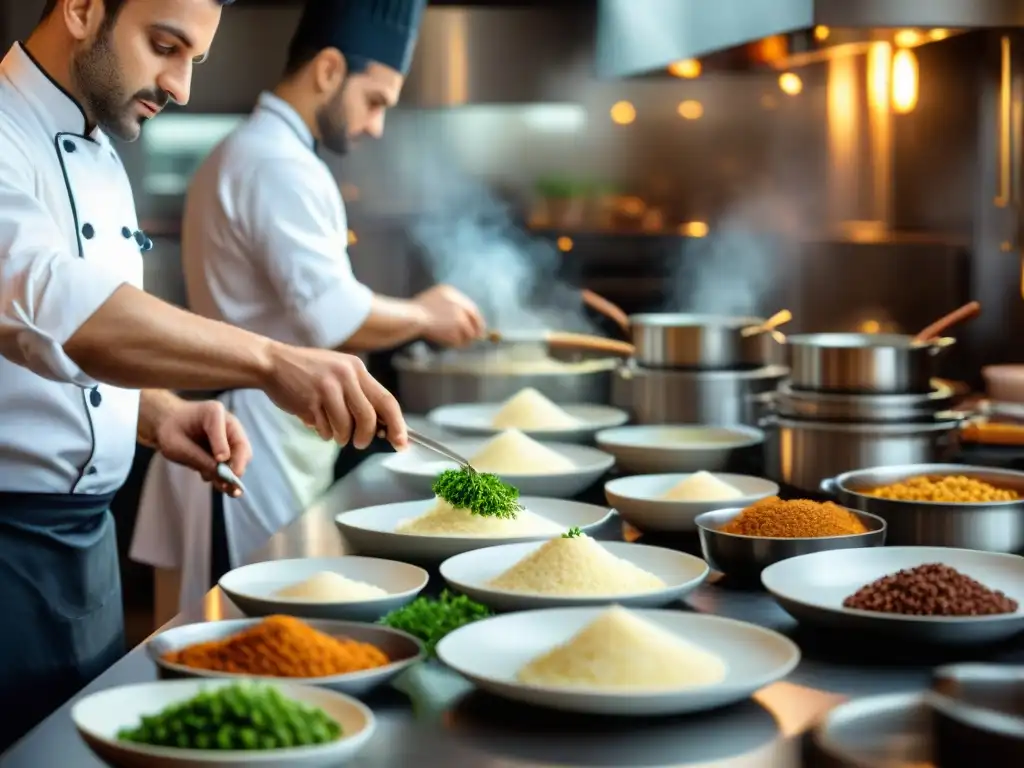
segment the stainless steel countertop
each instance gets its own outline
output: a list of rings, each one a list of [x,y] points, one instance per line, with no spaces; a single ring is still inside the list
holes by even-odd
[[[378,731],[353,766],[404,768],[408,766],[622,766],[715,766],[719,768],[790,768],[801,764],[802,736],[818,716],[846,697],[919,690],[927,684],[931,667],[959,659],[1024,662],[1024,640],[994,650],[930,653],[912,647],[883,645],[866,638],[837,638],[797,631],[796,623],[763,592],[731,586],[720,580],[705,584],[689,597],[682,608],[737,618],[781,631],[797,640],[805,654],[798,668],[784,681],[765,687],[746,703],[700,716],[629,721],[566,715],[509,704],[473,690],[456,675],[434,666],[409,681],[418,694],[415,715],[406,696],[388,688],[366,700],[378,717]],[[339,511],[415,498],[395,483],[381,464],[383,457],[373,456],[335,485],[305,515],[273,538],[261,559],[342,555],[348,550],[332,519]],[[0,758],[2,768],[40,768],[44,766],[100,767],[77,735],[70,718],[71,700]],[[139,646],[88,686],[78,697],[109,687],[157,679],[155,669]],[[202,605],[177,617],[168,626],[198,621],[236,618],[241,614],[214,589]],[[615,520],[602,537],[621,537],[623,527]],[[698,554],[697,542],[683,539],[673,543]],[[434,572],[431,589],[440,588],[440,577]]]

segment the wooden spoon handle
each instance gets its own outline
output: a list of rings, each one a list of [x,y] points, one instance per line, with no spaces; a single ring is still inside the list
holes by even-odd
[[[575,351],[604,354],[611,357],[619,357],[628,358],[634,356],[636,350],[634,345],[628,343],[591,335],[563,332],[552,332],[547,335],[547,344],[550,349],[568,351]]]
[[[958,324],[974,318],[981,312],[981,304],[976,301],[971,301],[937,320],[922,330],[912,340],[919,343],[929,342],[942,335],[950,328]]]
[[[741,330],[741,336],[748,337],[775,331],[777,327],[791,321],[792,319],[792,313],[787,309],[783,309],[773,315],[760,325],[749,326]]]
[[[630,336],[630,325],[628,317],[622,309],[610,301],[596,293],[588,289],[584,289],[581,293],[583,302],[587,307],[611,320],[617,324],[627,338]]]

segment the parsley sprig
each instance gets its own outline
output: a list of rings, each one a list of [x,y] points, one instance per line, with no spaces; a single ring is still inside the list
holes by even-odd
[[[457,470],[450,469],[443,472],[437,477],[432,486],[434,494],[456,509],[466,509],[475,515],[512,519],[523,509],[519,501],[519,493],[517,489],[503,481],[496,475],[478,472],[469,467],[463,467]]]
[[[457,595],[445,589],[437,600],[426,597],[419,597],[407,605],[397,609],[384,616],[379,623],[404,631],[420,639],[424,644],[428,658],[433,656],[436,645],[444,636],[461,627],[492,615],[489,609],[464,595]]]
[[[571,527],[566,533],[562,534],[562,538],[576,538],[584,535],[579,527]]]

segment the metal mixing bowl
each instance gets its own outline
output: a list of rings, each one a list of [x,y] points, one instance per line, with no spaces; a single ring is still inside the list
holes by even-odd
[[[746,536],[722,532],[720,528],[738,516],[744,509],[730,508],[705,513],[695,518],[704,557],[711,568],[732,577],[745,580],[757,579],[764,568],[777,562],[802,555],[829,550],[881,546],[886,542],[886,524],[883,519],[871,514],[851,509],[868,530],[864,533],[840,536],[809,538],[775,538]]]

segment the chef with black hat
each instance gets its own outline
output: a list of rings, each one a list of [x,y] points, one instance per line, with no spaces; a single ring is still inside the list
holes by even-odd
[[[450,286],[437,286],[407,301],[377,295],[355,278],[347,255],[348,225],[338,183],[317,153],[319,146],[343,155],[355,139],[382,136],[386,110],[397,103],[412,56],[426,0],[309,0],[291,44],[284,76],[273,91],[262,94],[250,118],[213,151],[197,172],[187,194],[182,237],[183,265],[191,310],[290,343],[350,351],[388,349],[419,337],[446,345],[460,346],[483,336],[484,324],[476,305]],[[183,606],[203,595],[225,570],[240,565],[331,485],[338,450],[274,405],[261,391],[247,390],[222,393],[219,398],[243,424],[254,446],[245,497],[226,498],[159,457],[152,462],[143,492],[131,557],[157,568],[158,614],[175,612],[174,592]]]

